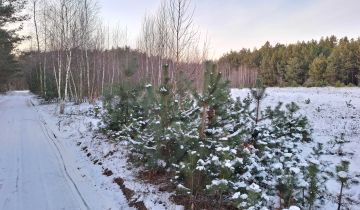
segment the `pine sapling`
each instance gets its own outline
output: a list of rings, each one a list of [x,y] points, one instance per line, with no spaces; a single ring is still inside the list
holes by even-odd
[[[328,179],[328,177],[324,175],[324,167],[326,167],[325,163],[323,162],[318,161],[323,153],[323,147],[322,143],[317,143],[317,144],[313,149],[311,156],[312,157],[308,160],[307,171],[307,179],[308,183],[307,192],[306,203],[309,210],[315,209],[319,207],[318,204],[322,204],[324,201],[326,190],[327,192],[325,183]],[[304,209],[307,206],[303,205]]]
[[[317,161],[311,161],[308,166],[307,168],[308,172],[309,180],[308,196],[307,201],[309,206],[309,210],[312,210],[314,206],[315,202],[317,198],[317,194],[319,190],[318,181],[318,176],[319,170],[318,166]]]
[[[216,65],[208,60],[205,65],[204,81],[203,88],[202,96],[198,96],[199,100],[199,105],[201,108],[200,119],[201,117],[201,123],[199,129],[200,140],[205,140],[206,136],[205,132],[207,127],[211,120],[214,120],[217,113],[212,105],[211,101],[214,100],[214,95],[218,88],[221,77],[221,73],[216,71]]]
[[[345,133],[342,132],[340,135],[340,137],[336,136],[334,140],[329,143],[332,143],[333,145],[333,147],[338,146],[338,147],[336,151],[337,155],[342,156],[346,155],[345,154],[344,150],[343,148],[345,144],[350,142],[349,140],[345,139]]]
[[[251,88],[250,91],[251,95],[255,101],[255,116],[254,118],[255,124],[259,124],[257,123],[262,120],[260,114],[261,114],[260,111],[261,107],[260,106],[261,101],[263,100],[266,95],[265,92],[266,88],[263,84],[260,79],[257,79],[256,82],[255,88]]]
[[[168,69],[168,65],[164,65],[163,70],[163,74],[162,76],[163,80],[159,90],[161,107],[160,116],[161,121],[160,119],[161,128],[164,129],[168,127],[170,123],[170,115],[169,117],[171,98],[172,100],[172,88],[170,82],[169,72]]]
[[[350,178],[349,174],[348,173],[350,162],[347,160],[342,160],[340,164],[336,166],[337,177],[338,183],[339,181],[341,185],[340,190],[340,192],[338,198],[338,206],[337,210],[340,210],[342,205],[343,194],[343,190],[345,186],[346,187]]]

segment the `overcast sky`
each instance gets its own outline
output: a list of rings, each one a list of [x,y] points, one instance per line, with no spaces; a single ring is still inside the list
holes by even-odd
[[[237,50],[244,47],[249,48],[258,47],[264,44],[268,40],[273,44],[278,42],[285,43],[291,43],[300,40],[305,40],[318,39],[324,36],[334,35],[341,36],[345,36],[357,38],[360,33],[360,0],[192,0],[196,9],[194,17],[195,23],[203,35],[207,34],[210,39],[212,52],[217,56],[232,49]],[[134,43],[135,38],[138,34],[143,16],[146,12],[151,13],[158,7],[160,0],[100,0],[101,12],[101,16],[106,23],[113,24],[119,23],[123,27],[127,27],[130,43]]]
[[[304,40],[319,39],[323,36],[335,35],[339,37],[346,36],[353,38],[357,38],[360,33],[360,0],[192,0],[195,7],[194,22],[201,33],[208,36],[210,40],[212,55],[216,57],[230,50],[238,50],[244,47],[249,48],[259,47],[264,44],[267,40],[274,44],[278,42],[283,43],[292,43],[298,40]],[[133,46],[140,30],[141,22],[145,13],[153,13],[158,7],[161,0],[98,0],[100,8],[100,18],[102,18],[105,25],[109,24],[110,26],[119,25],[123,28],[127,27],[128,37],[128,43]]]

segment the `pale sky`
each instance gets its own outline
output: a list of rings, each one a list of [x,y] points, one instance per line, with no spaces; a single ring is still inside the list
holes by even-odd
[[[264,44],[267,40],[274,44],[278,42],[283,43],[292,43],[298,40],[304,40],[319,39],[323,36],[335,35],[339,37],[346,36],[353,38],[357,38],[360,34],[360,0],[192,0],[196,8],[194,18],[194,22],[203,34],[209,37],[212,51],[216,57],[232,49],[238,50],[244,47],[249,48],[259,47]],[[129,37],[129,42],[133,43],[139,32],[144,13],[151,13],[158,7],[160,0],[100,0],[101,11],[101,15],[105,23],[114,24],[118,22],[123,26],[127,26]]]
[[[217,57],[231,50],[239,50],[244,47],[249,48],[259,47],[269,40],[271,44],[279,43],[293,43],[299,40],[304,40],[319,39],[323,36],[335,35],[339,37],[346,36],[353,38],[359,37],[360,33],[360,0],[192,0],[195,7],[194,22],[203,36],[207,35],[210,41],[212,56]],[[98,0],[100,8],[100,18],[103,19],[104,24],[112,26],[119,25],[123,28],[127,27],[128,37],[128,43],[133,47],[140,30],[143,17],[145,13],[153,13],[158,7],[161,0]]]

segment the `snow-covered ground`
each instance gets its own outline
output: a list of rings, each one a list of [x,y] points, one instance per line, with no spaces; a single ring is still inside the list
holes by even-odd
[[[64,209],[68,210],[91,209],[101,210],[118,209],[131,209],[122,193],[115,193],[111,190],[108,190],[102,186],[101,172],[94,170],[87,161],[78,158],[76,154],[70,149],[75,147],[67,145],[73,144],[56,129],[49,124],[42,114],[38,113],[37,108],[32,105],[31,100],[33,97],[30,93],[22,91],[23,92],[12,92],[4,96],[0,96],[0,210],[57,210]]]
[[[344,157],[350,160],[350,174],[354,177],[360,175],[360,88],[339,88],[327,87],[325,88],[268,88],[266,91],[267,96],[262,103],[262,107],[270,106],[274,106],[279,102],[288,103],[294,101],[300,108],[300,113],[307,117],[313,130],[313,147],[318,143],[323,143],[324,149],[326,154],[322,156],[322,161],[330,163],[327,169],[335,173],[335,165],[339,163]],[[344,132],[344,138],[350,143],[345,143],[343,148],[345,155],[341,156],[335,154],[338,148],[331,143],[336,137],[340,137]],[[345,190],[345,194],[352,199],[359,202],[360,200],[360,185],[352,185],[350,188]],[[336,178],[331,178],[326,185],[328,192],[335,196],[340,192],[340,184],[336,182]],[[249,89],[234,89],[230,92],[234,98],[238,97],[243,98],[249,93]],[[336,209],[336,203],[329,201],[323,208],[324,210],[331,209]],[[360,210],[360,204],[356,204],[349,207],[353,210]],[[303,148],[309,151],[311,148]]]
[[[170,201],[171,194],[166,192],[160,192],[157,187],[136,178],[138,169],[133,167],[127,160],[127,148],[126,144],[112,142],[108,140],[101,134],[96,132],[100,121],[99,117],[95,117],[94,107],[99,105],[101,108],[101,103],[97,105],[91,105],[87,103],[76,105],[70,103],[66,105],[64,116],[58,114],[59,107],[55,104],[49,104],[37,105],[36,108],[48,125],[60,135],[64,145],[70,150],[75,159],[79,160],[78,165],[80,169],[91,171],[88,175],[93,179],[97,180],[101,189],[105,191],[110,198],[116,199],[116,197],[124,198],[123,193],[125,191],[127,198],[127,203],[137,209],[142,209],[142,205],[151,210],[180,210],[184,207],[176,205]],[[123,184],[123,190],[113,180],[119,177]],[[104,172],[108,172],[106,176]]]
[[[95,132],[101,119],[94,117],[93,106],[85,103],[80,105],[72,105],[68,104],[64,115],[58,115],[58,109],[57,104],[39,105],[34,97],[25,92],[18,92],[0,97],[0,209],[87,209],[86,205],[91,209],[131,209],[128,204],[137,204],[142,201],[148,209],[183,209],[170,201],[170,193],[159,191],[158,187],[144,182],[136,178],[137,169],[127,163],[127,152],[126,145],[122,143],[117,144],[105,139],[102,135]],[[280,101],[287,103],[294,101],[301,107],[300,112],[307,116],[313,130],[314,145],[318,142],[324,143],[324,149],[329,151],[338,149],[327,143],[344,132],[345,138],[351,142],[344,145],[344,150],[347,158],[351,160],[350,170],[352,174],[360,171],[360,88],[267,88],[267,96],[262,103],[263,107],[274,106]],[[360,200],[360,186],[354,185],[344,191],[354,200]],[[335,171],[335,166],[343,158],[336,155],[324,155],[323,159],[332,163],[328,168]],[[341,187],[334,179],[327,182],[328,190],[335,196]],[[246,97],[248,89],[232,89],[232,97]],[[114,178],[121,178],[124,184],[123,190],[113,182]],[[328,201],[323,209],[335,209],[335,202]],[[359,210],[360,206],[352,205],[350,209]],[[122,191],[130,191],[126,199]],[[107,175],[103,175],[104,171],[108,171]],[[30,101],[36,105],[33,107]]]

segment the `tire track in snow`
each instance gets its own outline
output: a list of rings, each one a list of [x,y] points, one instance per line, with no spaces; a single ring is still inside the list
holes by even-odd
[[[1,151],[3,152],[11,154],[11,153],[15,154],[16,159],[11,158],[9,159],[0,160],[0,161],[7,162],[12,162],[10,163],[14,166],[18,166],[17,167],[15,171],[13,167],[5,171],[6,168],[1,168],[2,172],[0,175],[4,176],[2,182],[3,180],[4,184],[2,188],[4,192],[1,194],[5,195],[4,198],[5,199],[1,199],[2,203],[2,208],[0,209],[7,209],[12,208],[19,209],[19,202],[18,202],[20,198],[18,193],[19,179],[19,174],[20,160],[18,155],[19,153],[19,148],[14,147],[10,147],[8,151]],[[17,123],[13,118],[6,122],[12,125],[9,130],[5,131],[8,132],[13,133],[17,133],[16,127],[13,123]],[[16,194],[16,197],[12,199],[16,199],[15,206],[11,206],[11,202],[12,202],[10,193],[11,194]],[[2,101],[1,100],[0,104],[3,105],[10,100],[6,99]],[[0,113],[0,117],[3,118],[3,114],[4,114],[6,110],[2,109]],[[16,189],[12,189],[12,184],[15,188]],[[3,194],[7,192],[9,194]],[[15,178],[14,180],[11,178]]]
[[[80,191],[78,187],[72,177],[71,177],[65,164],[65,162],[59,147],[55,142],[57,139],[56,135],[52,132],[51,129],[46,126],[46,123],[39,114],[37,115],[39,120],[38,123],[39,123],[43,134],[49,138],[49,139],[55,147],[61,160],[61,164],[66,176],[71,183],[86,208],[86,209],[90,210],[90,208]],[[29,102],[31,103],[33,109],[38,113],[38,111],[32,101],[29,98]]]
[[[39,175],[41,177],[37,177],[38,180],[40,180],[42,190],[43,194],[45,202],[46,209],[51,209],[50,206],[48,195],[48,188],[45,183],[44,180],[45,180],[43,171],[44,171],[40,164],[39,157],[39,156],[41,153],[41,151],[40,151],[36,153],[37,162],[36,160],[36,162],[37,170],[41,172]],[[24,134],[24,132],[21,132],[21,139],[22,139],[20,143],[21,144],[20,148],[21,160],[24,159],[23,156],[25,150],[23,145],[24,143],[23,139],[25,139]],[[25,105],[31,109],[33,105],[31,102],[32,101],[27,100]],[[30,120],[35,122],[38,123],[38,121],[33,119],[22,119],[25,120]],[[23,175],[21,170],[20,172],[21,173],[17,175],[22,177]],[[24,167],[19,167],[18,166],[18,170],[20,170]],[[22,204],[20,210],[21,209],[24,209],[23,208]],[[25,129],[23,128],[21,128],[22,131]],[[21,163],[21,166],[23,165],[22,161]],[[42,130],[41,124],[40,127]],[[38,147],[35,149],[38,150]],[[19,203],[21,204],[22,203],[18,202]]]

